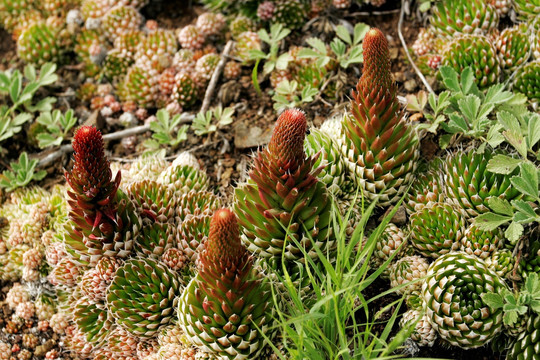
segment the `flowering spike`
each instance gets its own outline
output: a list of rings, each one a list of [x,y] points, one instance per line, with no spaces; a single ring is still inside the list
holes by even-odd
[[[67,252],[78,262],[85,265],[96,263],[102,255],[126,257],[131,250],[132,240],[138,233],[140,219],[131,207],[131,203],[119,189],[121,177],[119,172],[113,179],[109,163],[105,156],[103,139],[100,131],[91,126],[82,126],[75,133],[73,141],[74,157],[73,170],[65,172],[66,181],[72,189],[68,191],[71,223],[67,223],[65,240]],[[133,223],[133,229],[129,228]]]
[[[344,140],[342,151],[352,176],[364,189],[364,193],[370,200],[374,200],[380,195],[380,206],[387,206],[397,201],[407,188],[412,179],[412,173],[416,166],[416,160],[419,155],[418,150],[418,139],[414,130],[406,123],[397,98],[397,87],[392,78],[388,42],[380,29],[373,28],[368,31],[363,41],[364,57],[364,66],[363,73],[356,86],[356,90],[352,91],[351,110],[351,115],[346,115],[343,124],[342,133]]]
[[[239,229],[236,217],[232,211],[228,209],[219,209],[213,216],[210,223],[210,230],[205,249],[200,256],[210,258],[214,261],[227,257],[233,260],[236,259],[241,259],[245,252],[245,248],[241,243],[239,233]]]
[[[303,252],[288,236],[295,237],[301,245],[314,259],[318,256],[313,247],[318,247],[322,252],[333,248],[334,240],[329,228],[330,204],[324,184],[318,181],[316,177],[324,166],[314,167],[319,154],[310,157],[306,156],[303,148],[307,125],[305,113],[297,109],[288,109],[280,115],[267,148],[257,153],[250,174],[250,180],[236,189],[234,210],[242,229],[242,238],[249,250],[257,253],[266,258],[280,258],[284,252],[287,259],[298,259],[303,257]]]
[[[300,162],[303,161],[305,156],[303,146],[307,125],[305,114],[304,112],[298,109],[290,109],[283,112],[278,119],[269,144],[268,145],[268,150],[271,155],[284,163],[292,161]]]
[[[210,223],[210,231],[204,248],[199,257],[199,271],[196,277],[188,284],[179,301],[179,313],[180,326],[193,343],[202,347],[217,358],[256,358],[263,348],[264,338],[260,332],[264,332],[266,336],[271,337],[268,327],[272,312],[271,299],[268,283],[262,282],[260,276],[254,271],[252,258],[240,241],[238,223],[235,215],[230,209],[222,209],[215,212]]]

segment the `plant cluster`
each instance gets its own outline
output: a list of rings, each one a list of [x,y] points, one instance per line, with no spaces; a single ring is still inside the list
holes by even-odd
[[[482,1],[445,0],[431,4],[430,26],[421,30],[413,46],[413,50],[422,65],[424,72],[428,73],[438,69],[442,66],[450,66],[459,73],[467,67],[472,68],[476,84],[481,90],[506,80],[511,83],[514,91],[524,94],[528,97],[531,103],[537,103],[540,98],[538,75],[540,69],[539,56],[539,44],[540,34],[538,25],[539,7],[524,1]],[[517,13],[517,22],[500,31],[499,20],[507,17],[512,12]],[[422,4],[424,8],[428,8],[429,1]]]
[[[243,0],[239,1],[227,0],[201,0],[205,5],[211,9],[229,14],[240,15],[245,17],[251,21],[261,23],[279,23],[286,27],[294,29],[300,28],[306,23],[308,19],[319,16],[331,11],[349,9],[353,3],[358,3],[358,5],[370,4],[376,7],[379,7],[386,3],[386,0],[303,0],[296,1],[290,0]]]

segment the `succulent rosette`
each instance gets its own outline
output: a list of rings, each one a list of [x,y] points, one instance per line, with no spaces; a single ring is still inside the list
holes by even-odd
[[[460,34],[486,34],[497,27],[499,18],[495,7],[484,0],[443,0],[435,4],[431,18],[430,23],[437,33],[450,39],[451,38]]]
[[[525,331],[520,334],[512,344],[507,354],[506,360],[537,360],[540,356],[540,340],[539,336],[540,332],[540,314],[536,314],[528,318]]]
[[[164,223],[174,223],[177,203],[177,198],[173,188],[158,182],[151,180],[145,180],[132,183],[129,187],[129,194],[138,212],[145,218]]]
[[[441,175],[442,162],[437,158],[430,162],[427,168],[422,171],[418,174],[411,187],[404,202],[406,209],[410,215],[426,206],[430,206],[437,202],[443,202],[445,199],[445,193],[444,182]]]
[[[66,171],[65,176],[67,182],[72,189],[67,191],[70,210],[69,217],[71,222],[66,223],[66,232],[64,236],[66,251],[74,261],[84,266],[96,264],[102,256],[107,256],[124,258],[128,256],[132,249],[134,237],[138,234],[141,221],[128,197],[118,189],[121,177],[119,172],[113,180],[109,163],[104,154],[103,140],[100,132],[93,127],[83,126],[76,131],[73,141],[74,155],[74,164],[71,172]]]
[[[456,72],[460,73],[467,67],[472,67],[477,86],[483,89],[500,82],[501,68],[500,59],[497,55],[497,51],[494,45],[489,38],[483,35],[464,35],[455,38],[446,46],[442,54],[442,65],[452,67]]]
[[[390,59],[387,40],[380,30],[373,28],[366,35],[363,41],[364,57],[364,63],[363,74],[356,86],[356,91],[352,91],[351,114],[344,118],[343,130],[345,141],[342,151],[354,178],[358,181],[366,197],[371,200],[379,198],[379,206],[386,206],[398,201],[412,181],[414,172],[419,154],[418,149],[418,138],[415,131],[407,122],[397,99],[397,87],[392,78],[390,67]]]
[[[504,240],[504,232],[498,228],[492,231],[486,231],[478,229],[475,225],[471,225],[464,233],[464,235],[461,241],[461,250],[465,252],[479,257],[483,259],[486,259],[494,254],[499,249],[503,246]]]
[[[333,248],[333,239],[330,227],[330,211],[331,205],[324,184],[316,179],[322,168],[313,169],[317,157],[307,157],[304,152],[303,145],[307,125],[304,113],[293,108],[281,114],[274,129],[271,140],[266,149],[258,152],[254,159],[254,164],[249,174],[250,179],[235,190],[235,201],[234,208],[242,228],[242,239],[250,250],[265,258],[281,258],[282,254],[288,259],[300,259],[304,257],[301,247],[312,257],[318,257],[313,247],[317,247],[324,252]]]
[[[116,272],[115,276],[107,291],[107,306],[112,315],[120,325],[132,335],[143,338],[152,337],[174,320],[174,313],[181,290],[181,283],[177,274],[157,260],[150,258],[138,258],[129,259]]]
[[[493,173],[487,170],[487,164],[495,155],[493,151],[487,150],[481,154],[472,151],[462,152],[450,156],[445,160],[444,170],[446,174],[446,187],[447,201],[464,210],[467,217],[471,218],[492,210],[488,204],[490,198],[496,197],[510,201],[521,196],[520,192],[511,185],[509,176]]]
[[[524,94],[530,99],[536,103],[540,102],[540,78],[538,75],[540,72],[540,60],[536,60],[531,62],[520,68],[516,71],[516,75],[513,86],[514,90]]]
[[[436,331],[428,320],[427,316],[420,311],[416,309],[411,309],[404,313],[400,322],[400,327],[403,328],[408,326],[416,322],[416,324],[410,336],[410,338],[414,341],[420,346],[426,346],[430,347],[434,345],[437,335]]]
[[[185,289],[179,303],[179,322],[182,329],[192,342],[216,358],[225,359],[241,359],[256,358],[263,348],[265,341],[261,331],[271,338],[269,329],[272,313],[271,292],[267,282],[263,282],[260,276],[253,268],[253,259],[241,242],[237,220],[233,212],[227,209],[221,209],[213,215],[210,226],[210,233],[204,247],[199,256],[198,273]]]
[[[419,253],[428,258],[437,258],[444,254],[454,251],[459,250],[464,231],[465,231],[466,221],[461,212],[449,204],[437,202],[431,206],[427,206],[411,215],[409,227],[409,240]]]
[[[529,40],[527,25],[523,23],[504,29],[496,39],[495,44],[501,64],[505,70],[512,71],[522,64],[526,63],[531,55],[531,44]]]
[[[392,289],[402,285],[407,284],[406,286],[395,291],[402,294],[403,294],[421,290],[422,282],[418,280],[426,276],[429,265],[427,259],[416,255],[405,256],[398,259],[390,268],[389,275]]]
[[[422,287],[422,296],[428,320],[442,339],[453,345],[468,349],[484,346],[496,336],[503,329],[503,309],[492,310],[482,299],[482,294],[489,293],[498,293],[506,286],[503,280],[481,260],[478,257],[461,252],[453,252],[441,256],[431,264],[428,270],[427,278]]]

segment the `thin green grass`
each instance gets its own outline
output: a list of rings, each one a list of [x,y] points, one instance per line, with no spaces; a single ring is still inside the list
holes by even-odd
[[[401,203],[402,199],[369,236],[364,244],[367,223],[377,203],[372,203],[365,209],[362,202],[362,216],[350,239],[345,235],[346,225],[351,215],[352,209],[342,217],[338,211],[332,211],[332,222],[336,240],[336,249],[330,253],[324,253],[316,247],[317,259],[312,259],[294,237],[289,237],[304,253],[302,276],[308,276],[311,289],[308,297],[305,293],[305,288],[291,276],[287,260],[283,257],[279,271],[275,271],[271,276],[278,280],[273,289],[273,299],[275,304],[281,304],[277,308],[274,329],[281,334],[281,340],[287,357],[283,356],[274,342],[267,338],[269,344],[280,359],[304,360],[392,359],[404,357],[397,352],[411,333],[415,324],[399,330],[396,334],[391,332],[399,319],[398,315],[404,303],[404,296],[381,308],[376,310],[374,302],[393,293],[402,286],[387,290],[366,300],[364,292],[380,275],[389,265],[397,251],[379,268],[371,272],[369,266],[369,259],[372,255],[378,239]],[[382,320],[381,315],[391,313],[389,320]]]

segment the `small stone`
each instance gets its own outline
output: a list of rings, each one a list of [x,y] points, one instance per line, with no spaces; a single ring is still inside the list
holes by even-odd
[[[235,147],[241,149],[260,146],[267,144],[270,140],[272,133],[272,129],[267,129],[263,130],[259,127],[255,126],[250,128],[248,128],[245,124],[241,123],[235,127]]]
[[[404,84],[404,86],[407,91],[411,92],[415,90],[417,86],[417,83],[415,79],[409,79],[411,80],[407,80]]]
[[[395,73],[394,74],[395,81],[400,82],[404,82],[406,81],[406,77],[404,73],[400,71]]]
[[[50,339],[48,341],[41,345],[39,345],[35,348],[34,355],[37,357],[44,357],[46,353],[52,349],[55,345],[56,344],[54,340]]]
[[[393,60],[398,58],[399,53],[399,49],[395,47],[389,49],[390,58],[393,59]]]

